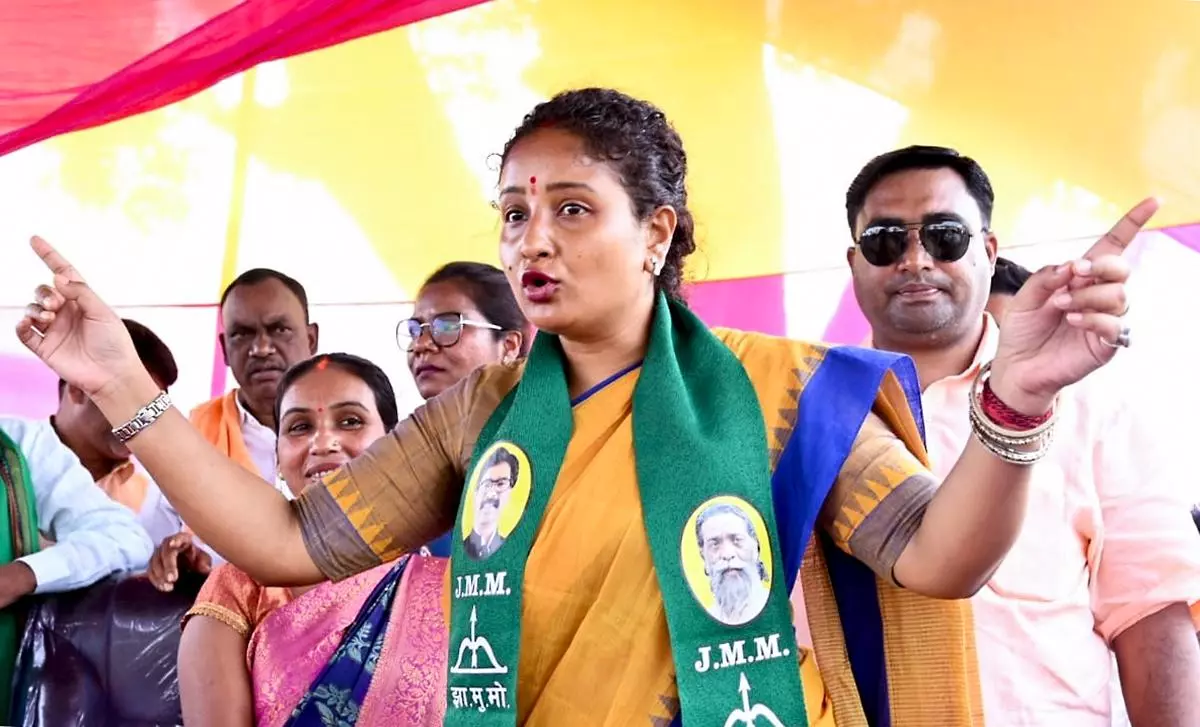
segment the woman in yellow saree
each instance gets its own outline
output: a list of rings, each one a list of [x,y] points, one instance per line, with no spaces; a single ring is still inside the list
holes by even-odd
[[[1119,254],[1154,208],[1140,205],[1080,261],[1040,271],[1012,303],[986,388],[1009,409],[1038,420],[1041,428],[1015,432],[982,415],[972,418],[976,438],[940,485],[925,467],[912,365],[907,359],[705,328],[679,301],[683,261],[695,249],[682,142],[658,108],[612,90],[568,91],[533,109],[504,150],[500,182],[501,260],[529,320],[541,330],[525,366],[486,368],[420,409],[365,453],[289,506],[211,451],[140,369],[113,314],[60,255],[40,239],[33,246],[55,275],[17,328],[22,341],[65,379],[89,392],[194,529],[225,556],[265,582],[297,584],[361,573],[453,527],[447,725],[719,725],[888,724],[904,727],[974,724],[979,713],[968,611],[960,599],[979,587],[1004,556],[1019,529],[1032,465],[1048,444],[1055,394],[1110,360],[1122,330],[1124,264]],[[796,645],[787,593],[801,576],[816,653]]]

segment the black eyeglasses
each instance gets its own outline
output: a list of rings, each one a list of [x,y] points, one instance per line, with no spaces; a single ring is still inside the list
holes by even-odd
[[[953,262],[963,258],[974,234],[963,224],[956,221],[940,221],[902,224],[874,225],[866,229],[859,238],[857,243],[867,261],[874,266],[886,266],[893,265],[902,258],[908,247],[909,232],[916,228],[920,242],[931,257],[942,262]]]
[[[479,486],[480,490],[498,490],[511,489],[513,485],[511,478],[503,477],[505,478],[491,479],[484,479],[480,481]]]
[[[440,348],[450,347],[458,343],[461,338],[464,327],[468,326],[492,330],[504,330],[499,326],[485,322],[468,319],[458,312],[448,312],[436,315],[428,322],[422,322],[414,318],[407,319],[399,323],[396,330],[396,340],[400,349],[407,352],[411,350],[425,329],[429,330],[430,336],[434,345]]]

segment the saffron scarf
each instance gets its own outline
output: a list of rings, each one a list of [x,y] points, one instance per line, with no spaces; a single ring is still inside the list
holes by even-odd
[[[4,500],[0,505],[0,565],[8,564],[20,557],[36,552],[39,542],[39,533],[35,498],[28,465],[19,447],[5,432],[0,431],[0,487]],[[0,715],[9,716],[13,671],[20,640],[18,616],[11,607],[0,611]]]
[[[192,410],[188,418],[203,437],[223,454],[261,478],[261,473],[253,461],[245,444],[241,427],[241,416],[236,399],[237,393],[235,389],[218,398],[209,401]]]
[[[771,475],[763,417],[753,385],[738,359],[686,307],[658,296],[647,352],[633,396],[633,427],[637,474],[645,526],[666,611],[682,711],[694,724],[721,724],[737,719],[789,726],[807,724],[785,578],[774,575],[783,565],[771,489]],[[457,520],[453,553],[447,725],[515,725],[523,571],[571,438],[573,423],[562,349],[556,336],[538,336],[519,384],[502,402],[481,432]],[[740,609],[719,601],[706,607],[710,578],[734,578]]]

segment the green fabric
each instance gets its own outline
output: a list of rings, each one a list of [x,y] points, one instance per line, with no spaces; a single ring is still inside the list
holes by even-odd
[[[726,625],[705,609],[698,597],[712,598],[698,540],[696,516],[707,511],[713,523],[750,523],[760,550],[754,573],[770,561],[778,572],[782,563],[773,509],[764,421],[753,386],[740,362],[689,310],[659,295],[648,349],[633,397],[633,428],[637,472],[646,529],[666,610],[684,719],[688,725],[750,724],[795,727],[807,724],[790,608],[782,574],[755,582],[766,601],[759,614],[743,625]],[[542,333],[536,339],[521,381],[486,424],[476,448],[454,539],[447,725],[514,726],[524,565],[556,481],[572,431],[573,421],[561,347],[557,337]],[[498,446],[525,453],[533,479],[524,513],[497,551],[479,560],[468,554],[464,520],[481,476],[501,470],[483,468]],[[690,552],[691,568],[685,574],[683,557]]]
[[[0,491],[4,500],[0,504],[0,565],[8,564],[20,557],[36,552],[39,542],[39,534],[35,498],[27,464],[21,450],[6,433],[0,430]],[[20,639],[18,618],[13,606],[0,610],[0,715],[9,716],[13,672]]]

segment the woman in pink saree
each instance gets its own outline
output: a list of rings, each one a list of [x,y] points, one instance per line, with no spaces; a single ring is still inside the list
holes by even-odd
[[[448,545],[438,541],[414,553],[341,582],[302,589],[263,587],[232,565],[215,568],[186,620],[178,664],[184,720],[187,725],[256,725],[267,727],[322,725],[441,725],[445,710],[446,626],[442,605]],[[317,357],[293,367],[281,382],[277,407],[279,470],[294,493],[360,452],[397,423],[395,398],[384,374],[372,364],[344,353]],[[522,354],[525,324],[501,270],[477,263],[453,263],[436,272],[422,288],[412,318],[401,323],[396,332],[422,397],[430,399],[482,364],[513,360]]]

